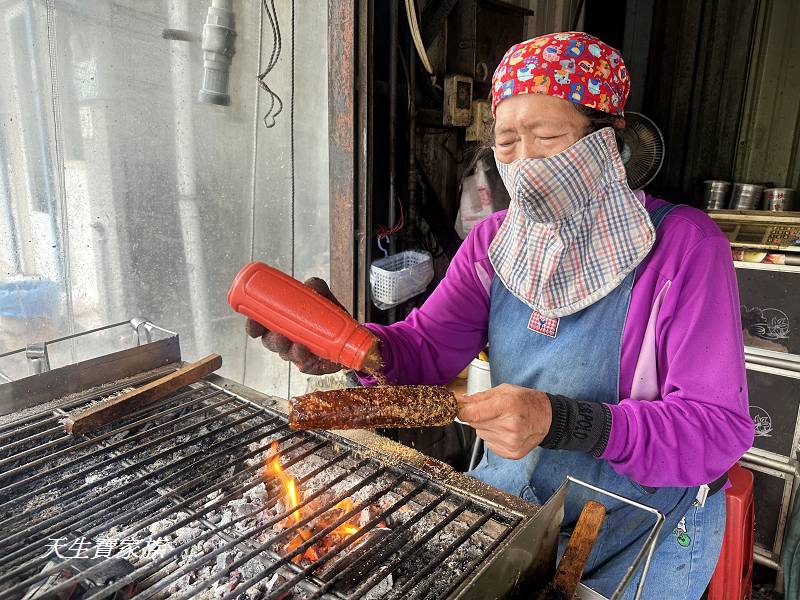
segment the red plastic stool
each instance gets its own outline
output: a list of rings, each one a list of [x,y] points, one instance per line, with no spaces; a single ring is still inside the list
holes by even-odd
[[[754,538],[754,518],[753,473],[736,463],[729,472],[730,488],[726,490],[726,506],[727,512],[725,533],[718,562],[708,588],[708,600],[750,600],[752,596]]]

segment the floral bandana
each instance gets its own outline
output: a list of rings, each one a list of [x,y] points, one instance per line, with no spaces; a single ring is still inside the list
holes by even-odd
[[[489,257],[497,275],[512,294],[545,317],[563,317],[577,312],[606,296],[646,257],[655,240],[655,230],[645,208],[629,187],[612,128],[604,128],[585,137],[557,155],[542,159],[520,159],[508,164],[497,161],[498,170],[511,197],[510,208],[489,249]]]
[[[528,93],[549,95],[615,115],[622,115],[630,87],[630,79],[620,52],[593,36],[582,32],[563,32],[540,36],[513,46],[508,50],[493,75],[492,98],[492,115],[501,100],[511,96]]]

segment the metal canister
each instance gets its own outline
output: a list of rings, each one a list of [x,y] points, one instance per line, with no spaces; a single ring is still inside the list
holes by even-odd
[[[764,209],[771,211],[789,211],[793,210],[793,205],[795,190],[790,188],[772,188],[764,190]]]
[[[755,184],[741,183],[734,183],[730,204],[729,208],[737,210],[753,210],[759,207],[764,186]]]
[[[727,200],[731,187],[731,183],[719,180],[706,180],[704,183],[704,204],[703,208],[707,210],[718,209],[725,209]]]

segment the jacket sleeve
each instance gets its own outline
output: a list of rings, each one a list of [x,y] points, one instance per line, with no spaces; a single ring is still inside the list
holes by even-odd
[[[473,228],[454,257],[443,279],[421,308],[413,310],[405,320],[391,325],[365,324],[380,338],[383,374],[388,384],[419,384],[442,385],[450,382],[486,346],[489,308],[489,283],[493,274],[487,256],[487,249],[501,217],[497,215],[492,215]],[[375,383],[373,378],[360,377],[362,384],[369,385]]]
[[[752,444],[754,431],[749,412],[737,283],[727,240],[721,236],[711,236],[701,240],[687,253],[665,296],[656,321],[656,359],[660,392],[660,400],[624,399],[617,405],[608,405],[612,415],[612,424],[608,443],[602,455],[616,471],[643,485],[656,487],[693,486],[712,482],[726,472]]]

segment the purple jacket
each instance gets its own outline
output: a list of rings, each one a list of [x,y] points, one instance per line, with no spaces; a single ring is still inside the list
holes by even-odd
[[[753,425],[749,414],[737,285],[728,241],[711,219],[696,209],[680,205],[661,223],[654,248],[638,268],[622,342],[618,404],[609,404],[613,425],[603,457],[618,472],[646,486],[693,486],[714,481],[735,463],[753,442]],[[504,210],[485,219],[470,232],[449,267],[446,276],[422,307],[413,311],[404,321],[388,326],[366,325],[380,338],[387,382],[401,384],[445,384],[451,381],[486,345],[490,296],[489,291],[494,272],[487,251],[505,215]],[[664,201],[636,192],[649,211]]]

